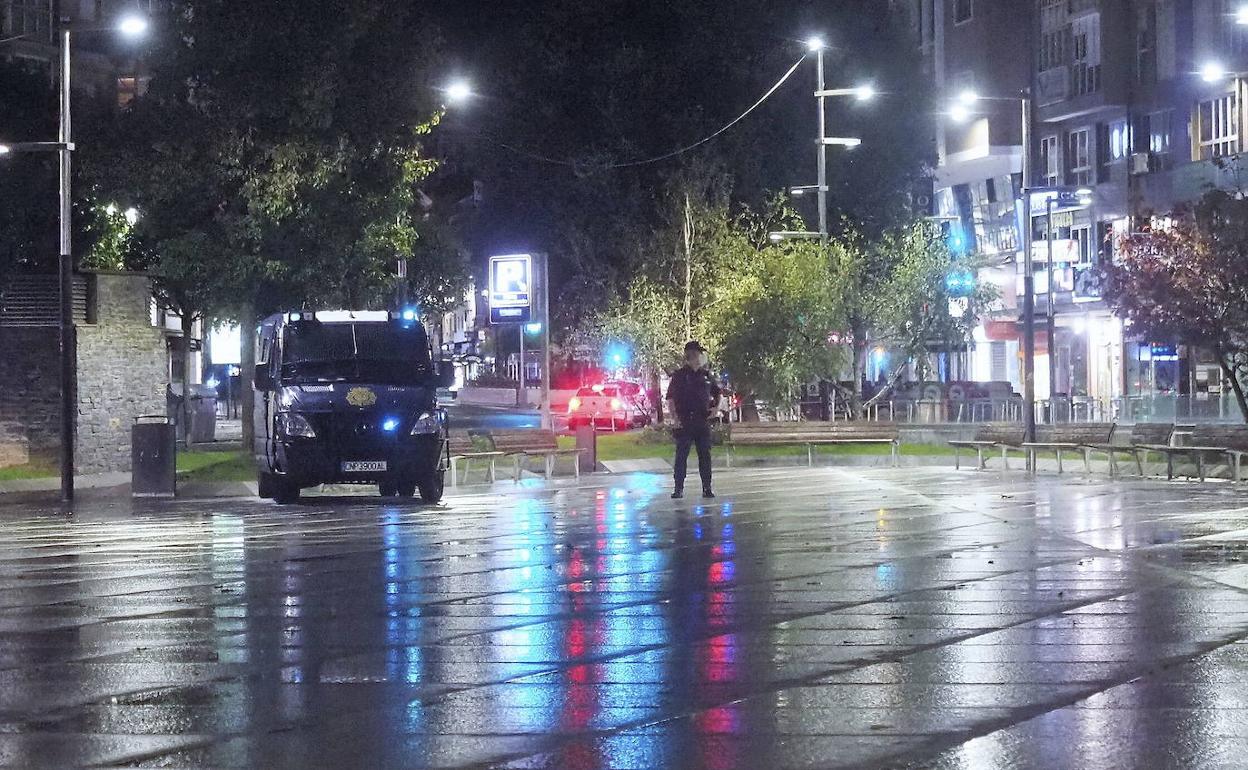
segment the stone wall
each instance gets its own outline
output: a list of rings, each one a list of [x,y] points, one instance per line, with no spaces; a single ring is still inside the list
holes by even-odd
[[[29,462],[29,445],[25,430],[18,422],[0,422],[0,468],[23,465]]]
[[[0,423],[13,423],[22,427],[32,452],[54,454],[59,446],[59,366],[57,332],[55,328],[0,328]]]
[[[148,278],[140,275],[98,274],[96,278],[95,323],[78,328],[78,399],[77,466],[80,473],[129,470],[131,465],[130,436],[134,418],[141,415],[165,414],[168,377],[166,345],[162,332],[151,325],[149,313],[150,284]]]
[[[149,315],[150,281],[146,276],[129,274],[99,274],[94,276],[93,322],[77,326],[78,380],[78,422],[76,446],[76,471],[81,474],[130,470],[130,429],[136,415],[166,414],[167,356],[163,332],[152,326]],[[59,448],[59,375],[57,329],[43,328],[0,328],[0,424],[15,423],[28,440],[29,452],[54,456]]]

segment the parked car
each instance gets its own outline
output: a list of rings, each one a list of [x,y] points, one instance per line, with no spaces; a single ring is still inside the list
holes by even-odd
[[[649,417],[653,416],[654,406],[646,387],[640,383],[626,380],[610,380],[603,383],[604,387],[616,387],[622,398],[633,401],[639,410]]]
[[[580,425],[590,424],[597,428],[613,430],[623,430],[648,424],[650,420],[649,412],[644,409],[640,400],[623,392],[619,384],[601,384],[579,389],[576,395],[569,400],[568,409],[568,423],[571,430]]]

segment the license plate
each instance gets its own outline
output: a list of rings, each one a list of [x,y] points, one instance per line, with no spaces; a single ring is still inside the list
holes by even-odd
[[[346,473],[361,472],[385,472],[387,469],[387,461],[344,461],[342,464],[342,471]]]

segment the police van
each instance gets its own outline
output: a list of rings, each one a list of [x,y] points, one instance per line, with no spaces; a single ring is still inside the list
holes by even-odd
[[[450,363],[434,363],[428,338],[415,311],[291,311],[270,316],[259,325],[254,386],[255,460],[257,464],[260,496],[282,503],[297,501],[302,489],[326,483],[375,484],[383,496],[411,497],[418,492],[424,502],[437,502],[442,498],[449,451],[447,417],[436,401],[436,389],[448,385],[455,373]]]

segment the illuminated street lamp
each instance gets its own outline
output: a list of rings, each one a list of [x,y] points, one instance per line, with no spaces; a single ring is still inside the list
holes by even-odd
[[[812,36],[806,40],[806,49],[816,55],[816,88],[818,132],[817,137],[817,184],[813,186],[801,186],[801,191],[812,189],[817,192],[819,225],[817,236],[825,243],[828,239],[827,176],[827,160],[826,147],[839,146],[851,149],[861,144],[861,139],[846,137],[826,137],[826,98],[850,96],[861,102],[870,101],[876,94],[875,87],[868,83],[849,88],[827,89],[825,83],[824,52],[827,48],[824,40],[818,36]],[[781,235],[776,241],[792,236]],[[796,187],[795,194],[801,194]]]
[[[1235,13],[1236,24],[1248,26],[1248,4],[1239,6]]]
[[[448,85],[444,90],[448,103],[453,104],[460,104],[465,102],[472,97],[473,93],[468,82],[461,80],[457,80]]]
[[[1201,79],[1207,83],[1215,83],[1224,79],[1228,74],[1223,65],[1217,62],[1208,62],[1201,67],[1199,74]]]
[[[74,494],[74,463],[76,423],[76,347],[73,317],[72,201],[71,156],[74,146],[71,136],[71,37],[73,33],[118,32],[128,38],[138,38],[147,32],[149,24],[146,19],[137,15],[126,15],[107,27],[75,25],[69,17],[59,19],[59,134],[57,142],[33,142],[5,145],[0,155],[16,152],[54,151],[58,153],[59,243],[58,261],[59,307],[58,339],[60,370],[60,455],[61,501],[67,506],[72,505]],[[127,210],[126,215],[129,222],[132,210]],[[136,221],[138,214],[135,210],[133,216]]]

